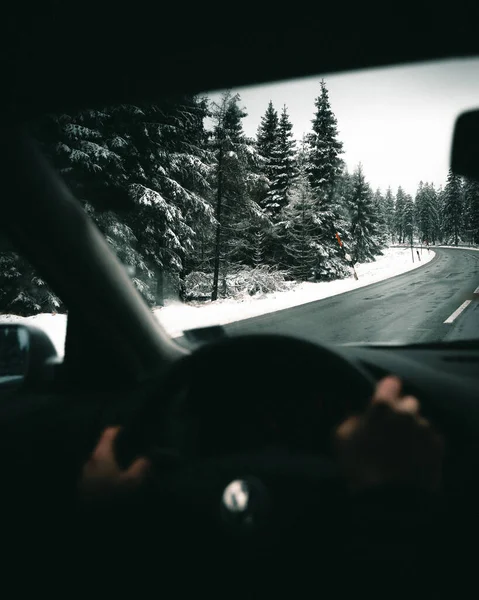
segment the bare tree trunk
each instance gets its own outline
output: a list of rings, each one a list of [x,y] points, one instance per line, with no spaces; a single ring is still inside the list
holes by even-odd
[[[220,145],[218,163],[218,179],[217,200],[216,204],[215,217],[217,221],[215,239],[214,269],[213,280],[213,286],[211,298],[214,302],[218,297],[218,284],[219,276],[220,256],[221,234],[221,225],[222,199],[222,191],[223,175],[222,171],[223,153],[223,149]]]

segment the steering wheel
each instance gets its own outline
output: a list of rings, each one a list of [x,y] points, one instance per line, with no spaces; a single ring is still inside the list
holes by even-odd
[[[370,400],[375,382],[361,367],[326,347],[282,335],[250,335],[223,339],[200,348],[178,361],[148,393],[134,421],[124,427],[117,440],[116,453],[121,466],[127,466],[136,456],[144,454],[159,458],[157,477],[153,477],[155,494],[163,503],[173,533],[178,524],[196,534],[192,539],[218,538],[220,549],[227,540],[237,540],[230,546],[243,555],[244,544],[251,548],[251,556],[261,552],[278,550],[307,527],[327,528],[324,517],[344,499],[341,481],[336,471],[330,444],[332,430],[347,416],[364,408]],[[164,461],[173,454],[177,461]]]

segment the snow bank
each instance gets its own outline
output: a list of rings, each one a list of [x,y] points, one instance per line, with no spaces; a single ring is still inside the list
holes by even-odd
[[[155,310],[155,314],[171,337],[179,337],[184,330],[213,325],[221,325],[253,317],[344,293],[418,268],[430,261],[435,256],[434,252],[423,249],[420,263],[415,252],[413,264],[410,248],[388,248],[374,263],[364,263],[356,266],[358,281],[351,275],[348,279],[314,283],[306,282],[299,284],[289,291],[266,294],[262,297],[248,297],[241,300],[230,299],[189,305],[174,303]]]
[[[172,337],[179,337],[184,330],[213,325],[221,325],[253,317],[340,294],[413,270],[426,264],[435,256],[434,252],[423,249],[420,263],[416,256],[413,264],[410,248],[389,248],[375,262],[356,265],[356,271],[360,280],[356,281],[352,276],[343,280],[313,283],[307,282],[296,285],[292,290],[267,294],[261,297],[246,297],[242,300],[222,300],[193,305],[173,303],[154,311],[161,324]],[[14,315],[0,315],[0,322],[23,322],[32,324],[44,330],[49,335],[60,357],[64,356],[67,315],[46,313],[28,317],[22,317]]]
[[[479,247],[463,246],[457,245],[459,246],[451,245],[439,245],[435,247],[441,248],[445,248],[460,249],[464,250],[464,249],[468,250],[472,250],[479,251]]]

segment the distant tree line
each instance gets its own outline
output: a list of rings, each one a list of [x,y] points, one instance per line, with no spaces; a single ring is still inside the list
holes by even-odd
[[[321,81],[309,132],[298,143],[294,138],[286,105],[278,111],[269,101],[254,138],[245,135],[242,123],[247,114],[237,93],[225,92],[218,103],[204,97],[188,96],[155,103],[96,108],[67,114],[47,115],[31,125],[31,132],[132,275],[135,286],[151,306],[162,305],[169,286],[176,289],[182,299],[207,298],[214,300],[247,290],[250,294],[280,288],[289,281],[330,280],[348,276],[351,263],[373,261],[389,243],[408,243],[414,239],[434,243],[479,243],[479,184],[449,173],[445,189],[421,182],[414,199],[399,187],[397,192],[372,190],[360,165],[350,174],[342,158],[343,149],[325,81]],[[0,312],[26,314],[64,310],[60,302],[20,256],[12,251],[0,251]],[[213,127],[206,127],[207,118]]]

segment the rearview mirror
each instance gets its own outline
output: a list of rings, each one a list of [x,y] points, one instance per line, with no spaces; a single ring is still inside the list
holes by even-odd
[[[456,120],[453,138],[451,156],[451,169],[455,174],[464,176],[479,180],[479,110],[473,110],[461,114]]]
[[[23,386],[27,383],[45,381],[49,379],[54,366],[58,361],[58,356],[55,347],[45,332],[34,327],[16,323],[8,324],[2,323],[0,327],[0,389]]]

